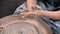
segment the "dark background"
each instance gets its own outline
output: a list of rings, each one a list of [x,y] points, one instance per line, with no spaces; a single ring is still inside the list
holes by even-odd
[[[13,14],[16,8],[20,5],[25,1],[27,0],[0,0],[0,18]]]

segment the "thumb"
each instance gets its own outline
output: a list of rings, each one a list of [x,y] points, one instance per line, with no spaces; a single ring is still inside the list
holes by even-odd
[[[37,5],[36,5],[36,8],[39,10],[43,9],[39,6]]]

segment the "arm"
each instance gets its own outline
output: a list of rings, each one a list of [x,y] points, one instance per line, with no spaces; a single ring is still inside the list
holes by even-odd
[[[29,12],[26,13],[27,17],[30,13],[30,15],[34,14],[32,15],[38,15],[44,17],[55,19],[60,19],[60,10],[58,11],[53,11],[55,12],[51,11],[42,10],[41,7],[36,5],[37,9],[35,11]]]
[[[27,6],[28,10],[32,10],[32,6],[34,8],[36,4],[36,0],[27,0]]]
[[[36,5],[37,8],[39,8],[39,11],[40,15],[39,13],[40,16],[49,18],[56,19],[60,19],[60,10],[58,11],[50,11],[42,10],[42,8],[40,6]]]
[[[42,10],[40,16],[46,17],[54,19],[60,19],[60,11],[50,12],[52,11],[47,11],[43,10],[43,12]]]

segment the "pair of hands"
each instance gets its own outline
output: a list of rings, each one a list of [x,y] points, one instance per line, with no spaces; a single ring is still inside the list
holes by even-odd
[[[42,10],[40,6],[36,5],[35,9],[33,6],[32,9],[33,10],[30,10],[27,8],[22,11],[20,15],[22,15],[23,18],[28,16],[29,17],[35,17],[40,15],[40,13]]]

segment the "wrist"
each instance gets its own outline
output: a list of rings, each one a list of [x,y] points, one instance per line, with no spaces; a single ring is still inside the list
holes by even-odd
[[[43,16],[43,14],[44,12],[40,10],[38,13],[39,16]]]

